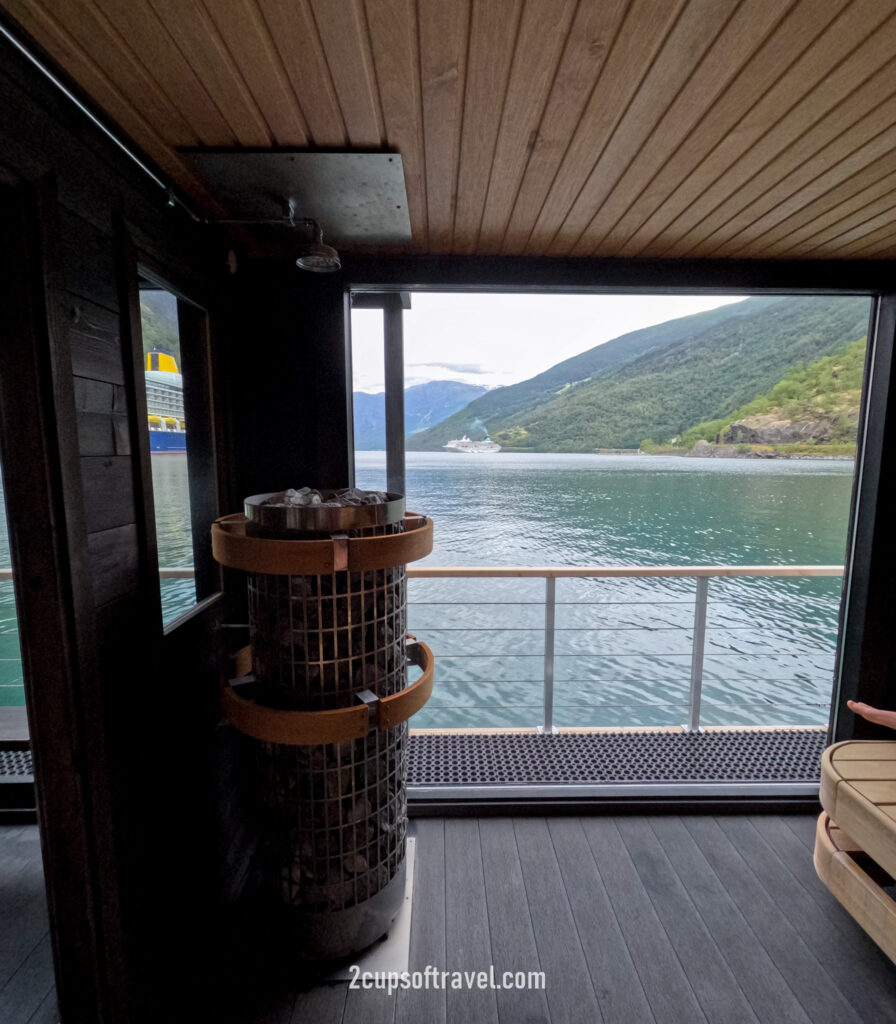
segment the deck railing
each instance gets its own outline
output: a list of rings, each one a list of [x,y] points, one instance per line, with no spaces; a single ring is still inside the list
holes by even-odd
[[[563,566],[529,567],[518,566],[410,567],[407,576],[412,580],[435,579],[541,579],[544,584],[543,713],[539,731],[550,735],[554,730],[555,647],[557,598],[555,581],[562,579],[680,579],[694,581],[693,627],[687,719],[683,726],[688,732],[700,729],[709,585],[711,579],[754,578],[814,578],[843,576],[843,567],[827,565],[775,565],[745,566],[717,565],[713,566]],[[166,567],[159,570],[162,580],[188,579],[194,575],[191,567]],[[12,579],[11,569],[0,569],[0,580]],[[412,607],[424,606],[428,603],[414,601]]]
[[[415,567],[407,569],[409,579],[500,579],[519,578],[540,579],[544,581],[543,717],[538,731],[548,734],[554,731],[555,640],[556,628],[556,580],[561,579],[684,579],[694,581],[693,632],[691,656],[687,720],[683,725],[686,730],[695,731],[700,728],[709,584],[712,578],[803,578],[842,577],[843,566],[811,565],[737,566],[714,566],[641,566],[635,567],[601,566],[527,567]],[[427,603],[414,601],[413,608]]]

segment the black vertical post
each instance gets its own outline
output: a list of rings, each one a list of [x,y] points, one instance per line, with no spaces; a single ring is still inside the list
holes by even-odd
[[[391,493],[405,494],[405,429],[403,325],[402,303],[398,294],[383,296],[385,385],[386,441],[386,460],[387,490]]]
[[[346,324],[348,316],[347,295],[340,275],[310,274],[296,268],[292,262],[259,261],[240,272],[236,329],[232,332],[229,359],[234,440],[234,500],[238,504],[246,495],[295,487],[339,488],[351,485],[353,471],[350,362]]]
[[[846,700],[855,699],[886,708],[896,707],[896,688],[892,675],[896,660],[896,629],[894,623],[896,568],[896,493],[890,484],[896,477],[896,386],[893,353],[896,330],[896,295],[885,295],[874,302],[869,329],[865,395],[860,423],[849,543],[846,560],[840,634],[829,737],[830,743],[853,738],[892,737],[892,733],[853,715],[846,706]]]

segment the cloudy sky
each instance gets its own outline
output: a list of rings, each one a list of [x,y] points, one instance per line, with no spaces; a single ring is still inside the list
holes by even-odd
[[[406,386],[433,380],[455,380],[489,386],[506,385],[528,379],[565,359],[628,332],[668,320],[738,301],[744,296],[606,296],[517,294],[499,295],[413,293],[411,310],[404,311]],[[352,316],[354,390],[372,392],[384,391],[381,310],[354,310]]]

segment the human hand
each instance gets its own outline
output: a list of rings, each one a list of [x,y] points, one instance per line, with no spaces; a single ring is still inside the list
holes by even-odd
[[[865,703],[849,700],[847,703],[848,708],[858,715],[873,723],[896,729],[896,711],[878,709]]]

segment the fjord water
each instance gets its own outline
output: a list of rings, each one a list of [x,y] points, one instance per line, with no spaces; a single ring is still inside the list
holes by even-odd
[[[667,565],[842,565],[854,466],[851,461],[702,459],[678,457],[523,454],[474,455],[447,453],[408,453],[407,462],[408,507],[434,518],[436,548],[424,564],[448,566]],[[694,608],[694,580],[557,580],[555,725],[674,725],[686,721]],[[709,591],[702,724],[819,724],[826,723],[831,692],[841,579],[711,579]],[[544,655],[544,581],[520,579],[496,580],[437,579],[409,581],[409,629],[433,648],[437,663],[434,696],[414,721],[416,727],[531,726],[541,722]],[[160,565],[192,564],[186,455],[164,454],[152,457]],[[11,582],[0,583],[0,703],[21,704],[24,698]],[[191,580],[165,580],[161,587],[166,622],[192,607],[196,593]],[[358,487],[385,487],[385,454],[359,451],[356,456]],[[9,566],[5,529],[0,528],[0,565]]]
[[[606,455],[408,453],[407,464],[408,507],[434,518],[435,549],[421,565],[474,566],[843,565],[853,470],[852,461],[732,459]],[[673,725],[687,720],[695,580],[560,580],[557,587],[554,725]],[[842,581],[836,578],[713,579],[709,582],[702,724],[823,724],[828,718]],[[409,581],[409,629],[432,646],[437,666],[434,696],[413,723],[419,727],[535,725],[541,722],[544,654],[544,581],[523,579],[491,580],[437,579]],[[357,452],[357,486],[385,487],[384,454]]]

